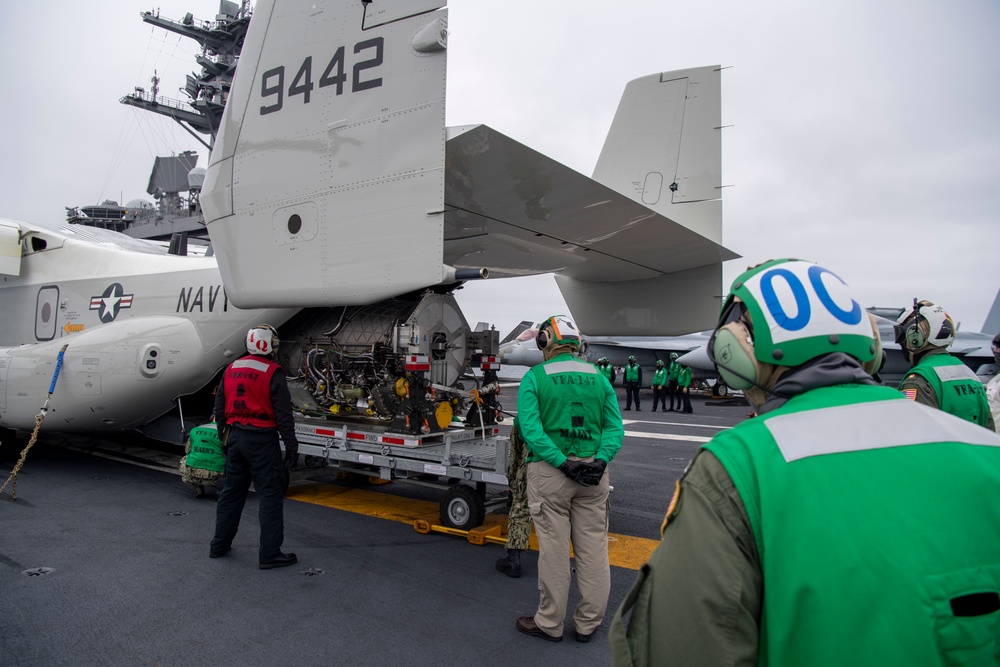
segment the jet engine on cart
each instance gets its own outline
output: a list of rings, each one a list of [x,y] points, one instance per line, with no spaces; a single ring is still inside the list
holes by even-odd
[[[484,426],[503,420],[497,398],[499,387],[497,380],[499,338],[497,330],[471,331],[453,295],[427,290],[370,305],[304,309],[279,329],[281,343],[278,354],[287,372],[294,406],[306,415],[385,421],[390,431],[418,434],[434,433],[449,427],[465,411],[465,425]],[[472,367],[483,370],[479,377],[470,373]]]

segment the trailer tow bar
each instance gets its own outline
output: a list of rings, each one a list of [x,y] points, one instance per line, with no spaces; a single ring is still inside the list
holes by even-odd
[[[481,546],[487,543],[500,544],[506,544],[507,538],[502,536],[500,525],[488,526],[479,526],[469,530],[465,530],[434,524],[424,520],[416,520],[413,525],[416,532],[423,534],[429,534],[433,532],[462,537],[466,538],[470,543]]]

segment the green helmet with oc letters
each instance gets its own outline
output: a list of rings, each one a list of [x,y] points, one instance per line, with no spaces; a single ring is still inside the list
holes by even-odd
[[[875,344],[869,319],[842,279],[831,271],[814,263],[792,259],[777,259],[755,266],[736,278],[722,310],[720,320],[709,344],[709,353],[728,386],[739,389],[758,384],[762,364],[793,367],[828,353],[844,352],[864,363],[875,357]]]

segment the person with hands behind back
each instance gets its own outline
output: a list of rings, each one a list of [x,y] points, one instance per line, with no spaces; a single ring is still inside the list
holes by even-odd
[[[589,642],[604,618],[610,591],[610,570],[608,552],[608,509],[609,477],[606,467],[621,447],[624,431],[617,398],[611,384],[603,380],[596,367],[573,356],[580,346],[580,334],[571,318],[558,314],[545,320],[536,339],[546,361],[532,368],[522,379],[518,395],[518,423],[528,451],[527,486],[528,503],[539,544],[538,577],[539,603],[536,614],[517,618],[518,631],[554,642],[562,639],[570,585],[570,540],[575,551],[577,582],[580,599],[573,614],[577,642]]]

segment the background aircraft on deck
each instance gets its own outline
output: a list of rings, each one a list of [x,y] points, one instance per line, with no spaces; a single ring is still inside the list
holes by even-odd
[[[625,366],[630,356],[635,356],[637,363],[645,368],[652,368],[659,359],[669,364],[669,355],[674,352],[684,354],[705,344],[711,331],[680,336],[644,336],[628,337],[594,336],[584,335],[583,351],[580,356],[593,363],[606,356],[610,363],[617,367]],[[502,363],[526,366],[535,366],[543,361],[542,352],[538,348],[535,341],[539,330],[533,326],[523,331],[510,341],[502,343],[500,347],[500,358]]]
[[[912,366],[911,362],[905,357],[899,345],[895,341],[894,324],[899,315],[903,312],[903,308],[871,307],[866,309],[875,316],[886,361],[879,375],[884,385],[897,386]],[[992,338],[996,333],[965,331],[959,326],[954,342],[949,348],[949,352],[964,363],[977,374],[984,384],[1000,371],[1000,366],[995,363],[992,351]],[[706,340],[704,345],[692,350],[680,358],[681,362],[703,372],[710,372],[715,369],[708,356]],[[985,327],[1000,321],[1000,292],[987,316]]]

